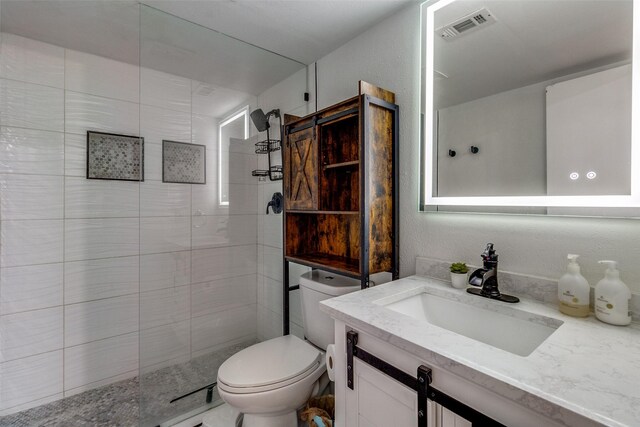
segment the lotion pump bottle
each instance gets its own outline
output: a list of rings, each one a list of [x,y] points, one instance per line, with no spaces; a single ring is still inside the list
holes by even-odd
[[[605,277],[597,283],[595,290],[595,307],[596,317],[600,320],[607,323],[615,325],[629,325],[631,321],[631,317],[629,311],[629,305],[631,296],[631,292],[625,283],[620,280],[619,273],[617,269],[617,262],[608,260],[603,260],[598,262],[607,265],[608,267],[605,273]]]
[[[567,267],[567,272],[559,279],[558,285],[559,311],[565,314],[576,317],[585,317],[589,315],[589,305],[590,287],[588,282],[580,273],[580,267],[577,261],[579,255],[573,254],[568,254],[566,258],[570,261]]]

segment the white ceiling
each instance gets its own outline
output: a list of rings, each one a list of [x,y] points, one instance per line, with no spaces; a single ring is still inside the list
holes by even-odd
[[[0,0],[0,30],[81,51],[184,76],[234,90],[257,94],[335,49],[369,27],[413,0],[150,0]],[[179,20],[163,12],[185,19]]]
[[[438,108],[457,104],[508,90],[631,59],[632,23],[632,0],[519,0],[515,1],[495,0],[463,0],[452,3],[436,12],[436,29],[485,7],[493,14],[497,22],[449,41],[436,37],[435,56],[435,68],[449,78],[436,80],[436,104]]]
[[[129,0],[96,1],[74,0],[0,0],[0,30],[64,47],[114,59],[133,64],[139,64],[139,24],[140,16],[138,2]]]
[[[143,3],[199,24],[288,57],[306,64],[310,64],[345,43],[371,26],[397,11],[406,5],[417,0],[226,0],[222,1],[200,0],[142,0]]]

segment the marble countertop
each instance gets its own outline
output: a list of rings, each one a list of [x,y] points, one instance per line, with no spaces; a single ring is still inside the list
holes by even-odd
[[[471,295],[462,290],[454,289],[446,282],[419,276],[413,276],[321,302],[321,309],[338,320],[406,351],[424,360],[463,377],[567,426],[578,425],[585,418],[600,424],[611,426],[640,426],[640,324],[636,323],[626,327],[614,326],[600,322],[594,317],[579,319],[561,314],[554,306],[523,298],[519,304],[507,304]],[[414,294],[424,291],[495,311],[526,316],[543,316],[565,322],[527,357],[519,356],[386,308],[380,302]]]

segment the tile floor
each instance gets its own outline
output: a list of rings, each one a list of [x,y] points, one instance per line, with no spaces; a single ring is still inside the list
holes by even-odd
[[[136,426],[153,427],[197,408],[205,406],[206,389],[172,404],[168,402],[176,397],[209,384],[216,380],[218,367],[229,357],[254,342],[247,342],[228,347],[194,359],[188,362],[164,368],[130,379],[88,391],[63,399],[0,418],[0,427],[32,427],[36,426],[49,427],[132,427]],[[213,403],[220,400],[214,389]]]

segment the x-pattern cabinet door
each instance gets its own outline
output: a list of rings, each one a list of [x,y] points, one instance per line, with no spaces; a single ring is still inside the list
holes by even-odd
[[[289,134],[287,137],[285,160],[286,164],[285,171],[285,205],[287,209],[296,210],[316,210],[318,206],[318,172],[317,174],[318,162],[317,141],[315,137],[314,128],[308,128]]]

